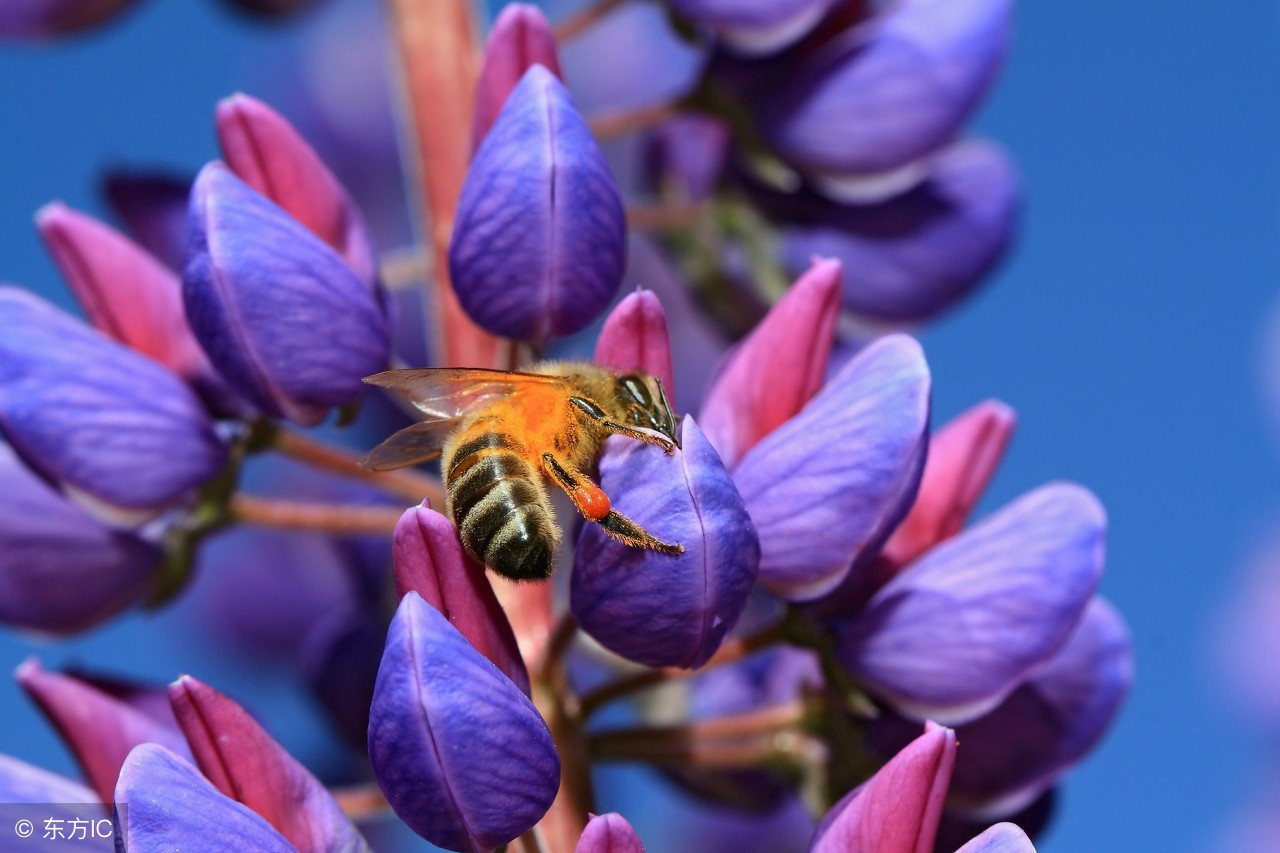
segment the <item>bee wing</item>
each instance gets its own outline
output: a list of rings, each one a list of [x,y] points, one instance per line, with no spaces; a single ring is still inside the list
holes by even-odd
[[[363,381],[397,393],[426,415],[429,422],[436,420],[454,420],[491,402],[517,393],[521,387],[533,384],[567,385],[563,377],[475,368],[425,368],[421,369],[392,370],[367,377]]]
[[[450,434],[457,426],[458,419],[450,418],[416,423],[398,431],[370,451],[359,464],[364,470],[383,471],[430,462],[441,455],[443,445]]]

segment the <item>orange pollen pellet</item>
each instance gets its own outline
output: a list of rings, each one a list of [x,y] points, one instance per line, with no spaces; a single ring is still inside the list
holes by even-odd
[[[599,488],[591,485],[580,485],[575,488],[574,493],[577,502],[586,516],[595,521],[601,521],[610,514],[611,506],[608,496]]]

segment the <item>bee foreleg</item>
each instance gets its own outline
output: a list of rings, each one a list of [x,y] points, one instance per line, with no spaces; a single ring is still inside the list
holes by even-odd
[[[606,517],[599,522],[601,526],[610,537],[629,546],[647,548],[671,555],[677,555],[684,552],[684,546],[678,543],[670,544],[661,541],[651,535],[635,522],[612,509]]]
[[[673,442],[663,436],[629,427],[609,420],[606,414],[597,404],[583,397],[574,396],[569,398],[571,403],[610,432],[623,435],[634,439],[659,446],[669,455],[673,454],[675,446]]]

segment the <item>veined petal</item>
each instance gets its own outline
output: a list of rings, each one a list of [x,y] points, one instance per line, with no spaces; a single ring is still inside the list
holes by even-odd
[[[1086,488],[1057,482],[1029,493],[973,528],[947,541],[898,574],[877,592],[862,611],[843,623],[837,635],[839,657],[864,685],[908,715],[962,723],[993,709],[1060,648],[1076,625],[1101,576],[1104,561],[1105,511]]]
[[[623,299],[606,318],[595,348],[594,362],[621,373],[640,370],[660,379],[671,406],[675,406],[675,391],[671,349],[665,314],[661,301],[652,291],[638,290]]]
[[[246,850],[287,853],[296,849],[261,817],[245,806],[219,793],[189,762],[160,745],[150,743],[137,746],[126,759],[114,795],[120,818],[116,828],[117,847],[135,853],[160,853],[197,848],[212,850]]]
[[[444,515],[424,505],[407,509],[397,525],[394,535],[394,557],[396,592],[400,598],[412,589],[442,614],[470,643],[514,682],[527,696],[530,692],[528,675],[509,622],[485,574],[485,567],[467,554],[460,543],[456,529]]]
[[[1023,830],[1013,823],[1000,823],[991,827],[958,849],[955,853],[1035,853],[1034,845]]]
[[[416,832],[438,846],[459,851],[490,849],[511,841],[535,825],[549,808],[559,787],[560,766],[551,735],[530,700],[490,662],[478,653],[442,614],[411,590],[401,601],[390,628],[376,686],[369,729],[369,754],[377,781],[395,812]]]
[[[644,848],[634,829],[624,817],[616,812],[602,815],[592,815],[575,849],[575,853],[644,853]]]
[[[254,810],[303,853],[368,851],[368,846],[325,787],[286,751],[237,703],[210,687],[187,675],[170,685],[169,693],[175,716],[190,745],[197,764],[212,784],[223,794]]]
[[[810,848],[811,853],[930,853],[933,845],[956,754],[956,735],[952,730],[928,723],[925,732],[896,755],[868,781],[854,790],[833,807],[819,825]]]
[[[263,102],[244,94],[236,94],[219,102],[215,115],[220,145],[227,164],[233,172],[255,190],[273,201],[342,256],[361,278],[372,286],[377,278],[376,258],[361,215],[344,188],[318,155],[285,118]]]
[[[700,413],[708,437],[731,469],[763,438],[798,413],[821,388],[839,313],[842,268],[839,262],[817,258],[737,349],[732,352],[707,393]]]
[[[44,670],[35,658],[30,658],[19,666],[15,674],[17,682],[57,730],[72,752],[100,801],[111,802],[121,767],[132,749],[143,742],[159,743],[181,755],[188,755],[186,745],[171,714],[157,715],[148,713],[76,677]]]
[[[1016,416],[1012,408],[990,399],[966,411],[935,432],[930,441],[927,460],[915,503],[883,548],[882,556],[898,566],[905,565],[935,545],[951,537],[961,530],[1000,462],[1016,424]]]
[[[906,0],[886,7],[875,20],[850,32],[810,57],[794,74],[793,82],[781,88],[758,118],[758,128],[785,157],[805,168],[820,171],[874,173],[891,170],[931,152],[952,139],[975,110],[997,72],[1009,38],[1011,0]]]
[[[190,187],[191,180],[160,173],[110,172],[104,179],[102,189],[112,209],[138,243],[172,270],[181,271],[184,264]]]
[[[389,350],[389,330],[376,293],[333,250],[268,199],[253,190],[219,163],[210,163],[198,175],[191,196],[192,249],[184,275],[184,299],[191,326],[212,362],[235,390],[267,414],[308,425],[321,421],[328,409],[358,400],[368,388],[360,380],[386,366]]]
[[[539,342],[583,329],[607,307],[621,283],[625,259],[625,218],[619,190],[590,131],[570,103],[568,93],[552,72],[536,64],[524,74],[474,157],[461,194],[449,252],[451,276],[461,304],[474,321],[493,334]]]
[[[845,366],[800,413],[773,431],[745,455],[733,473],[761,541],[761,583],[775,594],[791,600],[812,600],[832,590],[858,565],[872,558],[908,509],[916,493],[928,438],[930,375],[919,345],[906,335],[892,335],[872,343]]]
[[[644,665],[696,668],[712,656],[741,615],[757,575],[759,547],[750,518],[732,480],[713,449],[691,418],[685,418],[681,430],[682,446],[670,457],[654,446],[621,437],[609,438],[600,465],[602,489],[613,498],[616,510],[664,542],[683,545],[683,553],[676,555],[625,545],[609,538],[598,524],[585,525],[579,537],[571,586],[571,608],[584,630],[608,649]]]
[[[563,78],[557,53],[554,32],[542,11],[530,3],[510,3],[503,8],[494,22],[486,43],[482,67],[476,83],[476,107],[473,123],[473,148],[478,148],[492,126],[508,98],[528,69],[534,65],[541,65],[559,78]]]
[[[202,404],[175,375],[155,362],[107,339],[34,295],[11,286],[0,288],[0,430],[23,460],[43,476],[112,506],[143,510],[157,509],[181,498],[220,471],[227,455]]]

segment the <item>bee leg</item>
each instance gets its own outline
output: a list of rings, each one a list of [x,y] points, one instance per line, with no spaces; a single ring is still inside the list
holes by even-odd
[[[604,411],[593,402],[585,398],[575,396],[570,398],[571,403],[610,432],[626,436],[641,441],[662,447],[665,453],[669,455],[673,454],[675,446],[668,438],[620,424],[608,419]]]
[[[630,546],[648,548],[669,554],[681,554],[685,548],[681,545],[664,543],[648,533],[638,524],[612,509],[609,499],[600,487],[585,475],[573,471],[548,452],[542,456],[545,471],[566,493],[585,519],[600,524],[610,537]]]

